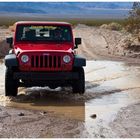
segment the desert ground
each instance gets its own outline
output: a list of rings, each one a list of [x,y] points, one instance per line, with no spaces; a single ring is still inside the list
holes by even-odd
[[[0,27],[0,45],[1,49],[0,54],[1,59],[0,70],[0,137],[9,138],[62,138],[64,137],[69,138],[93,138],[91,137],[98,138],[139,138],[140,136],[140,83],[140,62],[139,60],[140,52],[139,48],[140,44],[138,38],[134,37],[129,33],[124,31],[117,31],[106,29],[99,27],[91,27],[84,25],[78,25],[74,27],[74,37],[82,37],[82,44],[76,52],[87,58],[87,66],[85,67],[86,87],[86,91],[84,95],[72,94],[70,88],[61,88],[59,87],[54,90],[45,87],[19,88],[19,94],[17,97],[9,98],[4,96],[4,77],[5,67],[3,61],[4,55],[8,53],[9,48],[5,41],[5,37],[12,35],[11,31],[5,27]]]

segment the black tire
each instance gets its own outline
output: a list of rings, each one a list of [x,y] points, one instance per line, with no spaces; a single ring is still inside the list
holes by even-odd
[[[73,93],[75,93],[84,94],[85,90],[85,78],[84,69],[81,67],[76,67],[78,68],[74,68],[74,72],[78,72],[79,74],[79,79],[78,80],[74,80],[72,85]]]
[[[17,96],[18,88],[18,84],[17,80],[14,80],[13,78],[13,74],[12,70],[11,70],[7,68],[5,74],[5,96]]]

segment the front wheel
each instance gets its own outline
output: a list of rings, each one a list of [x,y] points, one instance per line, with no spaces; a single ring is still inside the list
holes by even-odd
[[[74,72],[80,73],[79,74],[79,79],[78,80],[74,80],[72,85],[73,93],[75,93],[84,94],[85,90],[85,80],[84,69],[81,67],[76,67],[78,68],[74,68]]]
[[[17,96],[18,88],[18,84],[17,80],[14,80],[13,78],[13,74],[12,70],[11,70],[7,68],[5,74],[5,96]]]

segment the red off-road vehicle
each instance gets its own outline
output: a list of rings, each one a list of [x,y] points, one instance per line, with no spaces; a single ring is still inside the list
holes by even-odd
[[[86,60],[79,56],[74,53],[74,49],[76,49],[81,42],[81,38],[77,38],[73,39],[73,35],[71,26],[69,23],[61,22],[35,22],[37,21],[32,22],[28,21],[26,22],[17,22],[15,25],[15,31],[14,38],[7,38],[7,43],[9,43],[12,48],[9,53],[5,58],[6,71],[5,78],[5,96],[16,96],[18,91],[18,87],[25,86],[23,87],[40,86],[48,86],[51,88],[55,88],[59,86],[62,87],[67,86],[71,86],[73,90],[73,93],[78,93],[83,94],[85,90],[85,79],[83,66],[86,66]]]

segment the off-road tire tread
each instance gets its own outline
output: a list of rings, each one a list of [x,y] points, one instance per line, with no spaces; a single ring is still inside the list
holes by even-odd
[[[13,79],[13,73],[11,69],[10,71],[7,67],[6,69],[5,76],[5,96],[17,96],[18,89],[17,82],[17,81]]]
[[[74,81],[73,82],[72,86],[73,92],[74,93],[84,94],[85,90],[85,76],[83,67],[77,67],[76,69],[75,67],[73,71],[76,72],[80,73],[79,74],[79,79]]]

